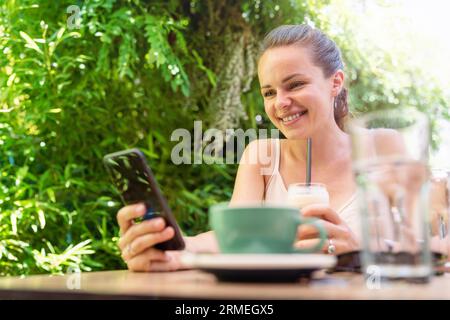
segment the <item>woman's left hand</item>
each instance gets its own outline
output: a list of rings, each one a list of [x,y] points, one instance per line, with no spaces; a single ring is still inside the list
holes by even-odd
[[[326,205],[315,204],[307,206],[301,210],[302,217],[309,218],[317,218],[319,223],[326,231],[327,235],[327,239],[322,249],[323,252],[337,255],[343,253],[358,250],[359,248],[359,243],[354,233],[332,208]],[[314,246],[319,241],[318,236],[319,234],[314,225],[304,224],[299,227],[297,237],[297,241],[295,245],[298,248],[306,248]]]

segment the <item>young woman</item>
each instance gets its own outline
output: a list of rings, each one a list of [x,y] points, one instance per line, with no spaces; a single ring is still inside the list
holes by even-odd
[[[359,249],[359,224],[355,196],[356,186],[354,182],[351,164],[351,148],[349,135],[345,131],[345,118],[348,112],[347,101],[347,92],[344,86],[344,67],[340,51],[334,42],[321,32],[306,25],[287,25],[276,28],[265,37],[262,53],[258,62],[258,75],[266,113],[274,125],[284,134],[287,139],[277,139],[255,140],[247,146],[240,163],[235,183],[231,204],[265,201],[269,202],[286,201],[288,184],[305,181],[306,143],[308,137],[312,137],[312,180],[326,185],[330,198],[330,205],[310,205],[302,210],[302,216],[319,218],[327,231],[328,241],[322,252],[338,254]],[[175,235],[172,227],[166,227],[163,220],[159,218],[134,225],[132,219],[144,215],[144,205],[125,206],[118,212],[117,219],[120,226],[121,235],[119,246],[130,270],[145,271],[175,270],[183,267],[178,260],[180,252],[170,251],[163,252],[154,248],[155,244],[166,241]],[[218,252],[217,245],[213,232],[207,232],[194,237],[186,237],[186,250],[196,252]],[[296,243],[297,247],[309,247],[312,241],[317,241],[314,227],[302,226]],[[268,154],[272,158],[271,164],[253,163],[248,159],[262,159]]]

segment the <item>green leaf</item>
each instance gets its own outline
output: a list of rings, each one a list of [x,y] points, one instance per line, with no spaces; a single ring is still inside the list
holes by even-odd
[[[44,229],[45,225],[46,225],[46,221],[44,213],[42,210],[38,210],[38,219],[40,224],[40,228],[43,229]]]
[[[26,47],[30,48],[38,52],[38,53],[43,54],[43,52],[32,38],[26,33],[22,31],[20,31],[20,35],[26,42]]]
[[[54,189],[49,189],[51,188],[47,189],[47,193],[51,201],[54,203],[56,202],[55,194],[53,190]]]
[[[56,39],[59,40],[61,39],[66,29],[65,27],[61,27],[58,31],[56,35]]]

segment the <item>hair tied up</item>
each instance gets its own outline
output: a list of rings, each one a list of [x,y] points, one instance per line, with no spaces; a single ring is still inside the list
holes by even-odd
[[[336,97],[336,99],[334,111],[334,116],[338,124],[341,124],[341,120],[340,122],[339,120],[347,116],[349,112],[348,105],[348,92],[346,88],[344,87]]]

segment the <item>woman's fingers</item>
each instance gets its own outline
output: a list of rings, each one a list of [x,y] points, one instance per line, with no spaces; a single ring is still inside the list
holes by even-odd
[[[166,227],[163,231],[159,232],[149,233],[138,237],[128,243],[122,251],[122,256],[124,260],[128,260],[133,257],[138,255],[147,249],[152,247],[157,244],[169,240],[174,236],[175,232],[172,227]]]
[[[328,221],[332,223],[337,225],[341,224],[341,219],[337,213],[327,205],[316,204],[312,204],[305,207],[301,210],[301,213],[303,217],[307,217],[316,218]]]
[[[141,203],[137,204],[131,205],[129,205],[122,208],[118,211],[117,215],[117,219],[120,229],[120,234],[122,235],[132,226],[133,222],[133,220],[144,215],[145,213],[145,205]]]
[[[317,238],[319,234],[319,233],[316,226],[309,224],[303,224],[298,227],[297,232],[297,239],[299,240],[303,240]],[[319,223],[322,221],[318,221],[315,223]],[[327,237],[329,233],[327,229]],[[322,223],[320,225],[324,226]]]
[[[336,248],[334,253],[339,253],[351,251],[358,248],[358,243],[355,236],[345,223],[333,209],[325,205],[315,204],[304,207],[301,212],[303,217],[320,219],[316,223],[320,224],[326,231],[328,240],[322,249],[323,252],[327,253],[330,242],[330,238],[333,242],[333,244]],[[319,235],[317,228],[315,228],[313,224],[303,224],[298,229],[297,235],[299,240],[295,245],[296,247],[303,248],[307,248],[314,247],[319,241],[318,237]]]
[[[123,252],[123,257],[125,260],[129,259],[134,256],[139,255],[143,251],[159,243],[172,239],[175,233],[173,227],[166,227],[163,231],[155,233],[147,234],[139,237],[134,240],[127,246]]]
[[[151,271],[151,266],[155,261],[166,262],[170,260],[170,256],[169,256],[163,251],[153,248],[149,248],[144,252],[128,260],[127,263],[129,270],[134,271]]]
[[[163,262],[159,261],[152,261],[151,265],[150,266],[150,271],[173,271],[178,270],[183,268],[179,258],[181,252],[177,251],[167,251],[166,250],[167,260]]]
[[[163,230],[165,226],[165,222],[163,218],[159,217],[155,218],[141,222],[142,223],[135,224],[128,229],[121,237],[118,243],[119,247],[122,249],[136,238],[142,235],[150,233],[154,233],[159,232]]]
[[[294,245],[295,248],[306,249],[308,249],[314,247],[319,243],[319,239],[315,238],[316,239],[310,239],[297,241]],[[334,254],[339,254],[341,253],[350,251],[345,241],[342,241],[337,239],[333,239],[332,245],[333,244],[335,248]],[[324,244],[320,250],[320,251],[324,253],[328,253],[328,248],[330,244],[329,240],[327,240]]]
[[[319,243],[320,239],[316,238],[312,239],[309,239],[297,241],[294,245],[295,248],[302,249],[309,249],[315,247]],[[325,248],[327,248],[328,244],[328,243],[326,240],[325,243],[322,248],[317,251],[320,251],[325,252]]]
[[[118,245],[121,250],[123,258],[126,262],[129,270],[136,271],[166,271],[177,270],[180,266],[179,259],[174,258],[170,253],[153,248],[156,244],[164,242],[174,237],[176,231],[171,227],[167,227],[164,219],[160,217],[148,220],[135,224],[134,219],[143,216],[146,210],[144,204],[136,204],[123,207],[117,214],[117,219],[120,229],[121,236]]]
[[[316,223],[321,225],[325,230],[328,238],[348,238],[348,230],[342,226],[336,225],[324,220],[316,221]],[[303,224],[298,227],[297,238],[300,240],[304,240],[309,239],[318,238],[319,234],[317,227],[312,224]]]

